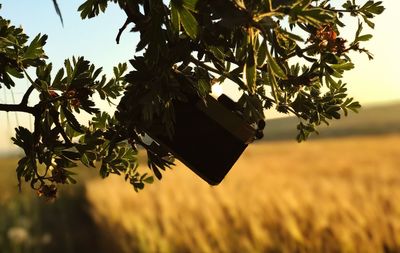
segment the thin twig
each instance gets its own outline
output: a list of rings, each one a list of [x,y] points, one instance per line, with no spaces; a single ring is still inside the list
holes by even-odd
[[[123,32],[126,28],[129,23],[131,23],[130,19],[128,18],[130,17],[128,17],[122,27],[120,28],[116,38],[116,43],[119,44],[120,40],[120,38]]]
[[[41,91],[42,89],[38,84],[33,81],[33,80],[29,75],[25,69],[23,69],[23,71],[25,75],[31,84],[32,85],[38,90]]]
[[[240,88],[244,89],[242,90],[247,90],[247,88],[242,82],[238,82],[241,80],[238,80],[230,75],[228,71],[228,73],[224,72],[222,72],[212,67],[207,65],[203,62],[198,60],[192,56],[190,56],[190,58],[191,62],[197,65],[202,67],[207,70],[220,75],[231,80],[232,81],[238,84]]]

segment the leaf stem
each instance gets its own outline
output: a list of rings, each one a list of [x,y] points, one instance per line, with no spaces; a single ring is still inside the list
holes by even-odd
[[[228,73],[219,71],[220,70],[215,69],[212,67],[207,65],[203,62],[198,60],[192,56],[190,56],[190,60],[195,64],[202,67],[207,70],[220,75],[224,77],[229,79],[239,85],[239,87],[243,89],[243,90],[247,90],[247,88],[242,81],[235,78],[230,75],[228,71]]]
[[[59,120],[59,113],[53,108],[51,108],[50,113],[50,114],[53,119],[53,121],[57,128],[59,132],[63,138],[65,142],[68,146],[73,146],[73,144],[70,139],[65,132]]]
[[[29,75],[25,69],[23,69],[23,71],[25,75],[31,84],[35,88],[40,91],[43,89],[38,85],[38,84],[33,81],[33,80]]]

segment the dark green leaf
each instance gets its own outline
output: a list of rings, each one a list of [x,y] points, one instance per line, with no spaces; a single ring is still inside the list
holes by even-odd
[[[195,39],[197,38],[198,30],[198,23],[197,21],[190,11],[185,8],[183,8],[179,10],[179,14],[181,23],[185,31],[189,36],[190,38]]]
[[[188,9],[194,12],[196,11],[196,7],[198,0],[183,0],[183,6]]]
[[[265,41],[263,41],[258,49],[257,56],[257,66],[261,67],[262,66],[263,66],[267,57],[268,49],[267,45]]]
[[[171,21],[172,25],[175,30],[175,31],[179,32],[180,30],[180,23],[181,23],[179,11],[177,6],[175,6],[174,1],[171,1]]]
[[[63,19],[59,6],[57,2],[57,0],[53,0],[54,7],[56,11],[57,15],[58,15],[62,24],[63,25],[64,25],[63,23]]]
[[[268,63],[270,66],[273,72],[273,74],[277,76],[282,79],[286,79],[287,77],[285,73],[275,60],[271,55],[267,49],[267,51]]]
[[[73,114],[70,110],[63,106],[62,109],[62,111],[67,120],[68,124],[76,131],[82,133],[84,133],[80,124],[77,120]]]
[[[356,41],[366,41],[370,40],[373,36],[371,34],[368,34],[364,35],[357,37]]]
[[[255,55],[254,53],[250,53],[248,57],[245,65],[244,66],[244,78],[246,81],[246,83],[247,87],[252,94],[254,94],[256,88],[257,70],[255,62]]]

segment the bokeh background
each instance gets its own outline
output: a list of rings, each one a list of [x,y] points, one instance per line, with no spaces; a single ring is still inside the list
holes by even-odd
[[[375,20],[374,38],[365,45],[376,55],[372,62],[364,56],[353,55],[356,68],[344,77],[349,86],[349,93],[364,105],[361,111],[320,130],[320,135],[300,145],[295,141],[296,123],[295,118],[274,118],[281,115],[269,114],[264,140],[250,145],[222,183],[215,187],[209,186],[181,164],[164,173],[164,178],[138,193],[119,176],[101,180],[96,169],[78,168],[78,184],[61,188],[58,197],[53,203],[43,200],[27,185],[23,186],[22,193],[18,192],[15,170],[19,154],[10,141],[15,125],[22,124],[29,128],[32,120],[22,114],[0,112],[0,252],[244,252],[400,252],[400,119],[400,87],[398,83],[398,60],[400,56],[397,46],[397,11],[400,7],[400,1],[384,0],[386,11]],[[82,21],[76,11],[82,0],[59,1],[64,17],[64,28],[53,10],[51,1],[3,0],[0,14],[12,20],[17,25],[23,25],[26,33],[32,37],[39,33],[49,34],[46,52],[56,68],[61,67],[65,58],[82,55],[104,69],[105,74],[111,73],[113,66],[132,57],[137,39],[134,34],[124,33],[120,45],[114,44],[118,28],[124,23],[123,17],[115,6],[111,6],[108,12],[97,19]],[[28,84],[23,80],[13,92],[0,89],[0,103],[19,101]],[[355,20],[349,28],[348,33],[358,24]],[[228,94],[232,92],[227,84],[224,91]],[[139,157],[145,165],[145,156],[139,153]],[[113,111],[104,103],[103,109]]]

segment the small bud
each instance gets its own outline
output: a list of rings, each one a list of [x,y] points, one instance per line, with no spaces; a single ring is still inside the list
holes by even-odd
[[[68,98],[72,98],[76,96],[76,90],[74,89],[70,89],[72,90],[68,90],[66,93],[66,97]]]
[[[76,108],[80,106],[80,100],[76,98],[75,98],[73,99],[72,99],[70,103],[71,103],[72,106]]]
[[[54,98],[59,96],[58,95],[54,90],[49,90],[48,92],[50,96]]]

